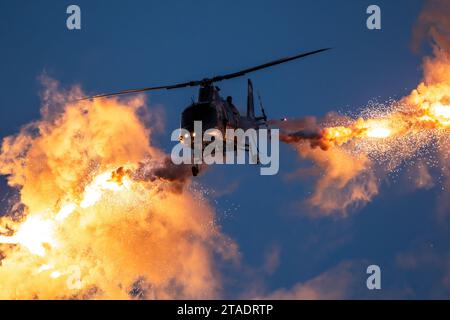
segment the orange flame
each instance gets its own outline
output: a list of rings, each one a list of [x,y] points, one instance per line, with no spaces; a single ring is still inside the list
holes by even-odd
[[[167,155],[151,145],[151,134],[137,114],[144,102],[141,97],[123,102],[107,99],[69,104],[59,102],[62,96],[69,100],[81,95],[78,88],[66,95],[54,90],[58,87],[50,80],[47,105],[43,110],[43,119],[33,124],[39,133],[31,133],[25,127],[17,136],[4,138],[0,155],[0,174],[8,176],[8,185],[20,188],[21,203],[25,208],[21,220],[5,217],[0,218],[0,284],[0,299],[107,298],[111,299],[154,298],[197,298],[216,297],[221,286],[213,262],[214,251],[225,258],[234,258],[234,243],[226,239],[214,224],[214,212],[207,202],[195,192],[179,188],[175,191],[171,182],[155,176],[147,180],[139,175],[144,163],[146,171],[150,171]],[[178,183],[189,184],[184,180]],[[179,290],[173,290],[174,284]]]

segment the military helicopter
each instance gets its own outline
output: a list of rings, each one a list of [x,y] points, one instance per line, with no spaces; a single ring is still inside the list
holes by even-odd
[[[220,88],[214,84],[218,82],[244,76],[249,73],[294,60],[302,58],[329,50],[330,48],[325,48],[317,50],[311,51],[283,58],[242,70],[237,72],[191,81],[176,84],[136,89],[130,89],[112,93],[95,95],[78,100],[85,100],[123,95],[164,89],[169,90],[196,86],[200,87],[197,102],[193,101],[189,106],[185,108],[181,115],[181,128],[186,130],[194,136],[194,121],[202,121],[202,130],[215,129],[220,130],[223,134],[227,128],[245,130],[252,128],[257,130],[262,127],[268,128],[268,119],[260,99],[261,115],[255,117],[254,104],[254,99],[252,82],[248,78],[247,110],[246,115],[241,115],[233,103],[231,95],[224,99],[219,94]],[[192,175],[197,176],[199,172],[199,165],[193,165],[192,170]]]

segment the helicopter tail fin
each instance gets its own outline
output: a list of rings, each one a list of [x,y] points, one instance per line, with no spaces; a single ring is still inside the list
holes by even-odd
[[[254,106],[254,102],[253,87],[252,83],[250,79],[248,79],[248,88],[247,107],[247,118],[252,119],[256,118],[255,117]]]

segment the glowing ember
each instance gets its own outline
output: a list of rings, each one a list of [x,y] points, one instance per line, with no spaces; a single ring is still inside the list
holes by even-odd
[[[122,177],[116,181],[113,178],[113,174],[110,172],[105,172],[105,173],[98,175],[91,184],[87,186],[84,192],[84,197],[80,204],[80,208],[86,208],[91,206],[98,202],[101,198],[104,192],[109,190],[110,191],[118,192],[122,190],[130,187],[130,182],[128,178]]]
[[[436,119],[444,126],[449,126],[450,124],[450,106],[441,104],[442,103],[434,103],[430,108],[430,114]]]
[[[368,128],[365,134],[369,137],[374,138],[386,138],[390,136],[391,134],[391,129],[384,127],[375,127],[371,128]]]
[[[37,215],[30,215],[24,223],[21,224],[17,233],[10,237],[0,236],[0,242],[10,244],[19,244],[27,248],[32,253],[41,256],[45,256],[46,249],[56,244],[56,240],[54,238],[53,222],[50,220],[45,220]]]

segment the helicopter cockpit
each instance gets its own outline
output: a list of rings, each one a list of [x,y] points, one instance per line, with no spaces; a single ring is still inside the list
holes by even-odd
[[[202,130],[204,131],[209,129],[216,128],[218,124],[217,121],[217,112],[214,104],[207,102],[202,103],[195,103],[186,108],[182,113],[181,118],[181,128],[185,129],[190,132],[194,132],[194,121],[201,121],[202,125]]]

